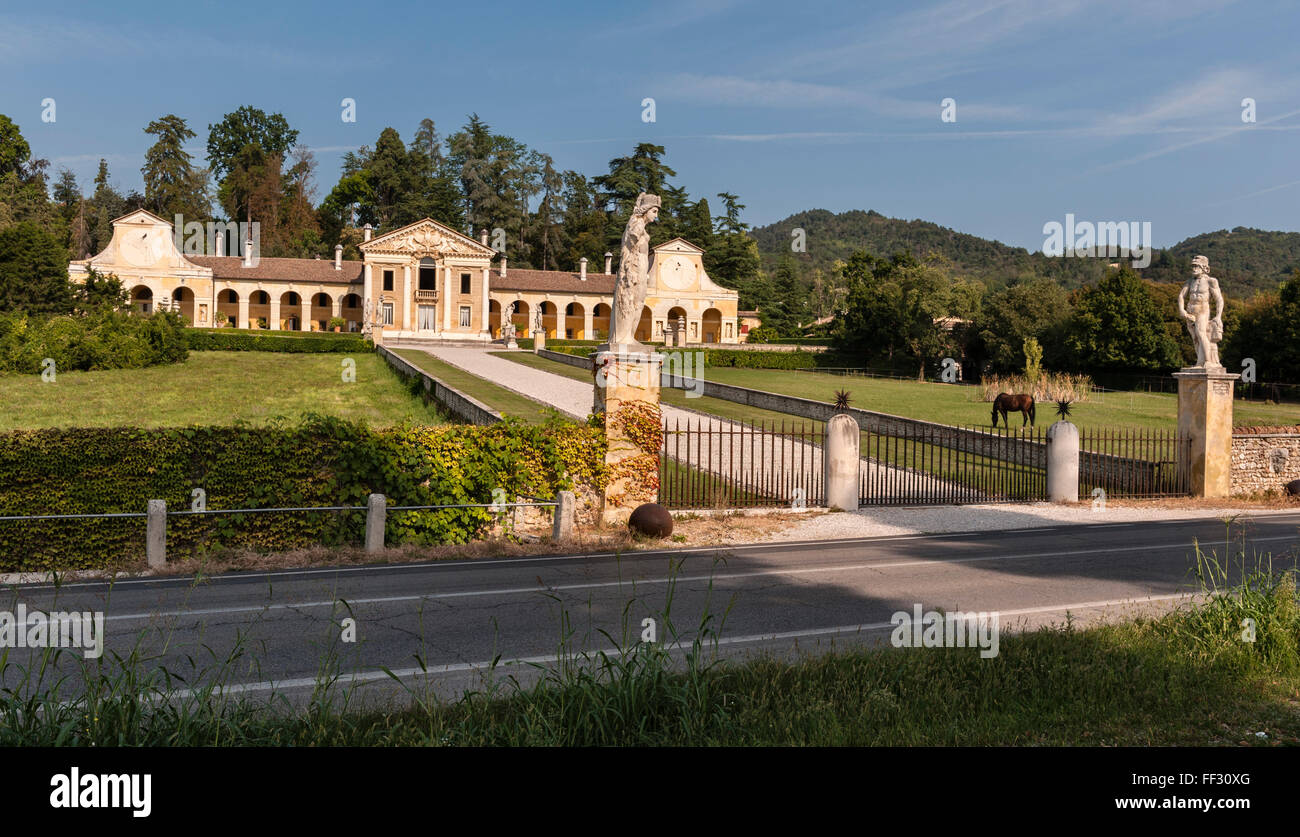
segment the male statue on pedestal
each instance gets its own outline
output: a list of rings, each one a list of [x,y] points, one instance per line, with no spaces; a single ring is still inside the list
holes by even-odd
[[[1224,303],[1217,279],[1209,275],[1208,258],[1198,255],[1193,258],[1192,265],[1193,274],[1180,290],[1177,301],[1179,314],[1184,319],[1196,350],[1197,360],[1196,368],[1222,368],[1219,358],[1217,342],[1223,338],[1223,326],[1222,319]],[[1211,300],[1214,304],[1213,316],[1211,310]]]
[[[647,291],[649,258],[649,234],[646,226],[656,220],[661,206],[661,197],[647,193],[640,193],[623,234],[619,269],[614,290],[609,345],[622,352],[643,352],[647,351],[635,338]]]

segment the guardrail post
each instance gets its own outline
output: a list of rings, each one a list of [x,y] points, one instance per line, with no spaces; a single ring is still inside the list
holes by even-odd
[[[576,499],[574,491],[562,490],[557,493],[557,504],[554,510],[552,541],[557,543],[569,541],[573,536]]]
[[[1078,428],[1070,422],[1062,420],[1054,423],[1047,431],[1047,453],[1046,476],[1048,499],[1054,503],[1078,503],[1078,495],[1080,441]]]
[[[368,497],[365,537],[365,550],[370,553],[382,551],[385,545],[386,511],[386,498],[384,494],[372,493]]]
[[[858,422],[849,414],[839,412],[826,422],[823,455],[823,478],[826,506],[854,512],[859,508],[860,490],[860,430]]]
[[[165,567],[166,563],[166,501],[159,499],[152,499],[147,501],[147,517],[146,554],[148,566],[152,569],[159,569]]]

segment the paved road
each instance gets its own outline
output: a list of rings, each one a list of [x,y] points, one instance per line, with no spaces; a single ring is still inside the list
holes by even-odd
[[[242,643],[244,652],[223,677],[246,696],[267,697],[275,690],[301,702],[333,653],[344,680],[358,682],[363,700],[388,700],[401,692],[383,669],[391,669],[413,687],[450,697],[479,686],[486,664],[499,655],[504,671],[528,680],[536,673],[526,662],[553,662],[567,610],[576,647],[609,648],[599,628],[618,638],[626,609],[629,635],[635,641],[643,618],[656,618],[660,642],[670,639],[664,608],[669,588],[673,587],[671,621],[689,642],[706,611],[722,620],[719,653],[729,658],[761,651],[788,654],[887,639],[891,614],[919,604],[928,609],[1000,612],[1003,632],[1064,619],[1066,610],[1083,619],[1172,606],[1193,590],[1188,574],[1195,539],[1224,553],[1222,523],[1197,521],[1057,527],[999,533],[975,533],[697,549],[625,555],[583,555],[234,574],[204,579],[144,579],[63,586],[31,585],[5,589],[0,609],[97,610],[105,612],[109,649],[123,655],[136,648],[155,666],[202,681]],[[1293,556],[1300,550],[1300,514],[1259,517],[1242,524],[1248,549]],[[1,680],[9,688],[32,652],[16,649]],[[356,619],[357,643],[340,643],[340,619]]]

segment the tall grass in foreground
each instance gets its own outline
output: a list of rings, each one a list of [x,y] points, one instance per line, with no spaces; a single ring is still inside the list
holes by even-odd
[[[209,686],[191,686],[256,668],[243,649],[193,662],[185,676],[155,669],[142,656],[115,657],[81,672],[90,686],[82,696],[60,701],[44,667],[0,696],[0,743],[36,745],[955,745],[1300,743],[1296,697],[1300,692],[1300,623],[1294,569],[1277,569],[1269,556],[1205,552],[1197,545],[1190,575],[1200,583],[1198,601],[1161,616],[1080,630],[1068,617],[1065,624],[1002,638],[1000,656],[982,660],[974,649],[850,649],[790,661],[766,658],[736,664],[719,661],[716,644],[726,619],[704,609],[691,631],[679,634],[672,621],[673,584],[658,615],[661,643],[640,643],[637,596],[625,604],[617,631],[575,627],[572,609],[553,593],[561,628],[553,665],[534,664],[537,680],[530,684],[498,666],[496,684],[452,702],[434,700],[416,681],[401,680],[410,704],[388,711],[352,710],[353,694],[331,645],[322,658],[317,688],[306,708],[271,712]],[[1243,641],[1242,619],[1254,619],[1255,641]],[[607,647],[589,651],[592,639]]]

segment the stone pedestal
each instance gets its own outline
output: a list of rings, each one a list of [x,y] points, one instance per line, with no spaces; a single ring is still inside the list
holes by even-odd
[[[1184,369],[1173,376],[1179,381],[1178,412],[1178,430],[1180,438],[1191,438],[1189,465],[1192,496],[1214,498],[1231,496],[1231,466],[1233,385],[1240,375],[1226,372],[1222,367]]]
[[[593,412],[603,416],[607,446],[605,461],[609,473],[600,514],[601,525],[625,525],[633,509],[644,503],[657,501],[659,450],[661,440],[660,379],[664,356],[642,346],[624,347],[605,345],[599,347],[593,356],[595,381]]]
[[[1070,422],[1062,420],[1051,425],[1046,433],[1047,447],[1046,478],[1049,501],[1055,503],[1078,503],[1078,485],[1080,440],[1078,428]]]
[[[545,349],[546,339],[546,331],[532,331],[533,347],[535,352],[539,350]]]

